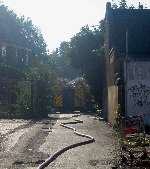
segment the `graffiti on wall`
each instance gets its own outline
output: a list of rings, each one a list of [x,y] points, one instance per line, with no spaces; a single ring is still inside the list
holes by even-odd
[[[127,63],[127,76],[126,95],[127,100],[126,104],[127,112],[128,115],[132,115],[144,113],[144,114],[149,113],[150,113],[150,62],[148,61],[131,61]]]
[[[138,107],[146,106],[150,105],[150,87],[145,84],[139,83],[140,84],[136,84],[132,86],[128,89],[129,95],[133,100],[135,106],[140,106]]]

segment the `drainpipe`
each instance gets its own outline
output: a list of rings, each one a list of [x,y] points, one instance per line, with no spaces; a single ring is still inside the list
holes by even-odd
[[[125,66],[124,64],[125,68],[125,74],[124,72],[125,76],[125,82],[124,80],[125,84],[125,91],[124,89],[125,93],[125,117],[127,114],[127,69],[128,55],[129,51],[128,44],[128,29],[126,32],[126,51],[125,62]]]

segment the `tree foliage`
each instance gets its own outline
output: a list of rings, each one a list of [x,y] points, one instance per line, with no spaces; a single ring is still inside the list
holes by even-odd
[[[120,9],[136,9],[136,7],[132,4],[129,6],[126,0],[118,0],[117,2],[114,0],[112,0],[112,8],[115,9],[119,8]],[[143,5],[143,4],[139,2],[137,9],[144,9],[145,8],[146,10],[147,7]]]
[[[62,78],[71,80],[77,77],[78,75],[79,77],[79,71],[75,68],[72,66],[71,62],[71,58],[69,57],[70,55],[70,42],[65,42],[65,41],[61,43],[59,48],[53,51],[50,55],[50,60],[52,67],[53,65],[53,71],[54,69],[56,73],[59,78]]]
[[[121,0],[119,3],[119,7],[120,9],[124,9],[128,8],[126,0]]]
[[[27,19],[23,16],[19,17],[12,11],[8,9],[9,8],[4,5],[0,5],[0,23],[1,21],[0,34],[1,40],[6,42],[14,44],[19,46],[24,47],[31,49],[32,49],[32,55],[36,55],[40,57],[45,57],[43,56],[47,55],[46,44],[42,35],[39,29],[35,26],[33,24],[30,18],[27,18]]]
[[[104,69],[103,64],[105,63],[102,63],[103,61],[104,52],[103,52],[104,34],[104,23],[102,20],[99,27],[94,26],[91,30],[89,26],[82,27],[80,32],[75,35],[71,40],[70,44],[71,44],[70,56],[72,60],[72,65],[77,68],[80,69],[83,75],[86,79],[90,86],[91,91],[92,93],[95,97],[96,101],[100,103],[103,100],[101,100],[103,84],[104,75],[103,72]]]
[[[0,29],[0,38],[3,45],[3,42],[6,46],[6,54],[5,58],[0,54],[0,61],[1,59],[0,69],[0,73],[2,76],[5,75],[5,78],[11,80],[15,79],[15,82],[17,87],[13,92],[16,97],[16,104],[15,108],[17,109],[16,112],[19,113],[31,115],[33,108],[33,104],[30,104],[35,100],[37,100],[36,105],[38,108],[37,115],[41,113],[47,113],[50,108],[50,103],[48,102],[49,98],[48,98],[52,91],[51,88],[56,83],[57,79],[57,75],[53,69],[53,65],[50,59],[46,48],[46,44],[42,35],[40,31],[37,27],[33,25],[32,21],[28,18],[23,17],[18,17],[14,12],[9,10],[5,5],[0,5],[0,20],[1,24]],[[29,57],[29,65],[19,63],[18,60],[27,54],[23,52],[27,49],[31,50]],[[3,53],[2,52],[0,48],[0,53]],[[16,52],[16,47],[17,49],[17,55]]]
[[[62,65],[63,62],[65,68],[69,68],[68,71],[70,74],[72,70],[73,72],[73,68],[79,70],[74,75],[77,77],[81,76],[85,78],[88,83],[90,87],[90,90],[93,96],[95,96],[95,100],[99,103],[102,103],[102,93],[104,74],[104,61],[103,63],[104,55],[103,45],[104,43],[104,21],[102,20],[99,25],[91,27],[87,25],[81,28],[80,32],[79,32],[74,36],[73,36],[69,42],[62,42],[59,48],[53,52],[52,57],[54,58],[55,64],[61,64],[60,68],[62,68],[62,70],[65,70]]]
[[[7,53],[6,58],[8,61],[7,62],[2,60],[2,56],[0,54],[1,63],[7,67],[14,67],[14,69],[18,72],[26,74],[25,79],[28,80],[35,80],[44,79],[44,78],[48,80],[52,76],[54,77],[52,69],[52,63],[50,63],[49,55],[48,55],[46,47],[46,44],[42,35],[40,31],[32,22],[30,18],[25,18],[24,16],[18,17],[13,11],[9,10],[7,6],[6,6],[2,4],[0,6],[0,24],[1,22],[0,31],[0,36],[1,42],[6,44],[7,45],[8,45],[7,49],[8,49]],[[20,55],[25,55],[23,50],[21,49],[29,49],[31,52],[29,56],[29,63],[27,67],[25,64],[21,64],[16,61]],[[16,56],[15,46],[19,49],[17,53],[18,53],[16,57],[15,54]],[[22,50],[21,52],[19,51]]]
[[[77,78],[73,80],[74,92],[75,92],[74,95],[74,105],[77,110],[87,111],[88,109],[88,111],[91,110],[92,106],[91,108],[91,93],[89,89],[89,86],[84,78]]]

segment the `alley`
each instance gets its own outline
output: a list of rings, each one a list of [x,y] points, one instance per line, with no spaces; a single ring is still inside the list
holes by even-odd
[[[72,149],[66,152],[49,165],[48,169],[52,168],[53,169],[97,169],[95,168],[103,169],[107,169],[111,168],[112,165],[113,167],[113,161],[115,157],[115,149],[117,144],[116,143],[113,134],[112,128],[111,128],[105,123],[96,119],[95,117],[88,115],[83,115],[76,118],[83,121],[83,123],[75,124],[71,125],[73,126],[79,131],[82,133],[88,134],[94,137],[96,141],[93,143]],[[44,153],[51,154],[65,146],[81,141],[85,140],[87,138],[82,138],[73,134],[72,130],[65,129],[59,126],[60,123],[66,121],[64,122],[72,121],[73,118],[69,118],[65,120],[64,119],[66,118],[60,118],[54,126],[51,134],[49,134],[45,142],[40,148],[39,150]],[[63,116],[66,117],[68,116]]]
[[[50,164],[47,169],[94,169],[98,168],[101,169],[109,169],[113,164],[115,156],[116,143],[114,137],[113,133],[112,128],[102,121],[100,121],[93,116],[89,115],[82,115],[77,117],[73,117],[72,118],[73,114],[58,114],[51,118],[39,121],[23,120],[0,120],[1,130],[0,129],[1,137],[1,141],[0,164],[0,169],[37,169],[40,164],[51,155],[52,155],[57,151],[66,146],[82,141],[87,140],[87,138],[83,138],[74,134],[71,130],[64,128],[59,124],[62,122],[69,122],[74,120],[72,119],[78,119],[83,121],[83,123],[69,125],[76,128],[79,132],[93,136],[95,138],[95,142],[93,143],[74,148],[65,152]]]

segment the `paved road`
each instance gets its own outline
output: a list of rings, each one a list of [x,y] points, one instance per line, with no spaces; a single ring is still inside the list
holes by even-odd
[[[34,121],[0,120],[0,138],[1,142],[0,163],[0,169],[36,169],[40,163],[51,155],[58,150],[65,146],[81,141],[83,141],[87,138],[82,138],[73,134],[73,132],[60,126],[60,122],[67,122],[73,120],[72,115],[61,115],[52,116],[57,119],[50,120],[48,119],[40,121]],[[113,160],[115,156],[115,152],[116,144],[113,134],[112,128],[103,122],[96,119],[92,116],[88,115],[82,115],[78,117],[74,117],[75,119],[77,118],[84,121],[80,124],[73,124],[73,126],[79,131],[86,134],[92,135],[96,140],[96,142],[69,150],[60,156],[46,168],[49,169],[109,169],[113,164]]]
[[[1,146],[0,159],[0,169],[20,169],[36,167],[36,169],[42,159],[44,159],[48,157],[48,155],[38,151],[39,147],[43,144],[45,139],[48,135],[51,127],[52,125],[49,120],[45,119],[47,120],[37,121],[26,121],[22,120],[20,123],[20,120],[0,120],[0,128],[1,126],[0,134]]]
[[[73,125],[76,129],[82,133],[88,134],[92,136],[96,139],[96,142],[69,150],[59,157],[46,168],[49,169],[110,169],[113,164],[113,160],[115,156],[115,152],[116,144],[113,134],[112,128],[111,128],[103,122],[96,119],[91,116],[87,115],[83,115],[79,117],[78,118],[78,119],[83,120],[83,124],[77,124]],[[72,131],[64,128],[59,125],[61,122],[65,122],[72,121],[72,118],[64,120],[63,121],[63,118],[58,120],[56,124],[53,126],[53,130],[52,133],[48,135],[44,144],[40,147],[40,151],[44,152],[42,153],[52,154],[56,151],[64,147],[73,143],[76,143],[80,141],[84,141],[85,139],[78,136],[74,135]],[[68,116],[63,116],[66,117]]]

